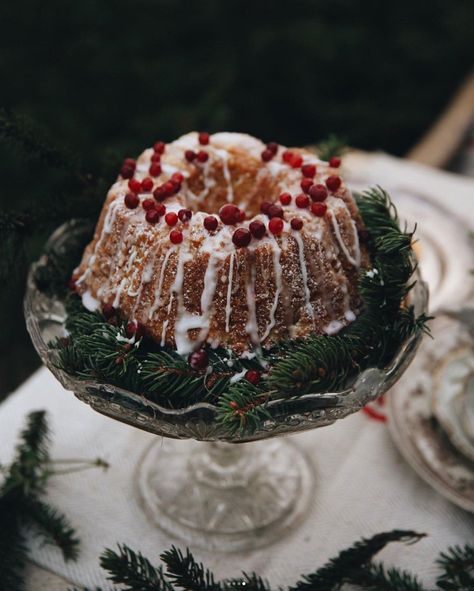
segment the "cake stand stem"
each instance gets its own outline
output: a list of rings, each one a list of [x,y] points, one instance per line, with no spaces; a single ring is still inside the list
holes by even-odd
[[[313,491],[313,471],[310,463],[301,449],[286,439],[274,439],[260,442],[237,444],[214,442],[162,440],[153,443],[145,452],[138,473],[139,494],[145,511],[155,524],[178,539],[194,546],[215,551],[243,551],[276,542],[302,519]]]

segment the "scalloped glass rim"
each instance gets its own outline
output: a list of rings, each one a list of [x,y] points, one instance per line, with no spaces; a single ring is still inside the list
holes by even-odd
[[[266,405],[271,417],[265,421],[260,429],[251,434],[243,433],[231,435],[216,419],[218,407],[205,401],[184,408],[170,409],[153,402],[141,395],[116,386],[88,379],[81,379],[70,375],[57,367],[54,352],[47,344],[53,337],[66,335],[64,324],[66,315],[62,301],[51,297],[38,289],[34,277],[38,268],[46,264],[48,254],[43,254],[38,261],[31,266],[28,276],[24,307],[26,324],[34,345],[43,362],[65,388],[99,412],[128,424],[159,435],[180,439],[185,438],[212,441],[244,442],[266,438],[328,425],[357,411],[389,389],[406,369],[413,358],[423,334],[414,334],[405,340],[390,363],[382,369],[374,367],[362,371],[346,389],[336,392],[307,394],[300,397],[274,398]],[[71,220],[57,229],[46,243],[45,250],[64,251],[68,239],[85,231],[86,223],[80,220]],[[417,268],[415,274],[416,284],[407,297],[408,304],[413,305],[416,317],[426,312],[428,304],[428,289]]]

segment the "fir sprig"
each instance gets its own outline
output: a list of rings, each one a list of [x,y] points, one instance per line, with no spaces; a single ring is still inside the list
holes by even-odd
[[[101,555],[101,565],[109,574],[108,578],[116,584],[125,585],[126,591],[259,591],[272,591],[269,583],[256,573],[244,573],[239,577],[218,581],[211,571],[195,559],[189,548],[184,552],[174,546],[160,556],[163,565],[155,566],[139,553],[126,546],[119,546],[118,552],[108,549]],[[414,531],[394,530],[377,534],[370,538],[360,540],[313,573],[304,576],[286,591],[339,591],[347,585],[355,586],[366,591],[426,591],[416,575],[404,570],[373,562],[373,558],[387,545],[394,542],[413,544],[425,536]],[[468,545],[463,548],[450,548],[436,561],[443,571],[437,582],[437,591],[467,591],[473,589],[471,576],[474,568],[474,547]]]
[[[70,337],[56,342],[59,367],[81,378],[98,380],[132,390],[159,404],[174,408],[182,408],[200,401],[210,402],[218,407],[218,420],[232,434],[253,433],[269,416],[265,405],[273,398],[294,397],[309,393],[337,392],[345,388],[360,371],[368,367],[384,367],[393,357],[402,342],[411,335],[426,330],[427,315],[416,317],[412,308],[403,304],[405,297],[413,286],[412,277],[416,267],[411,250],[413,232],[400,229],[397,211],[384,189],[377,187],[356,198],[368,235],[368,246],[371,256],[371,268],[361,270],[358,289],[364,306],[356,321],[335,336],[313,335],[306,338],[282,341],[253,359],[234,359],[226,349],[208,349],[209,367],[205,372],[192,369],[184,358],[168,347],[163,347],[145,338],[131,344],[126,341],[126,321],[117,317],[112,325],[100,312],[85,311],[77,295],[66,298],[68,317],[66,325]],[[234,375],[244,373],[248,369],[257,369],[264,375],[257,387],[244,379],[235,382]],[[64,286],[66,269],[75,266],[68,257],[68,265],[56,261],[57,253],[50,252],[55,271],[60,268]],[[70,250],[78,256],[80,239],[75,241]],[[50,277],[55,274],[45,270],[43,277]]]
[[[347,149],[347,141],[346,139],[335,134],[330,134],[326,139],[319,143],[317,147],[318,155],[320,159],[325,161],[329,161],[331,157],[338,156],[342,156]]]
[[[40,536],[44,542],[56,545],[61,551],[65,560],[73,560],[77,558],[79,542],[75,531],[65,516],[42,499],[48,479],[56,473],[49,455],[49,431],[45,411],[37,411],[28,414],[26,427],[22,430],[14,459],[11,466],[2,468],[5,477],[0,488],[0,580],[4,591],[19,591],[23,589],[24,578],[23,573],[27,558],[26,537],[28,531]]]

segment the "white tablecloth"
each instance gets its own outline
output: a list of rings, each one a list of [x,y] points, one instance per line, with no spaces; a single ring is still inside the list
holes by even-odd
[[[217,577],[237,576],[242,570],[259,572],[277,586],[294,583],[302,573],[308,573],[360,537],[395,528],[416,530],[430,535],[414,546],[391,545],[379,555],[385,562],[416,571],[429,586],[433,583],[437,571],[433,559],[450,544],[461,544],[474,539],[474,516],[457,508],[436,493],[407,466],[393,445],[385,425],[370,420],[360,413],[327,428],[293,436],[294,442],[306,449],[314,463],[317,479],[312,505],[302,526],[273,546],[247,554],[220,555],[192,549],[196,557],[216,572]],[[111,463],[109,472],[94,471],[52,479],[48,488],[48,500],[66,513],[77,530],[82,542],[80,559],[75,563],[65,564],[56,548],[31,542],[30,551],[33,561],[77,584],[91,586],[107,584],[98,563],[98,557],[105,547],[114,547],[119,541],[141,551],[153,561],[173,543],[184,546],[151,525],[142,512],[138,502],[133,477],[138,457],[153,436],[101,416],[63,390],[47,370],[41,369],[0,406],[0,463],[10,461],[18,432],[23,424],[26,413],[33,409],[47,409],[54,433],[52,452],[53,458],[102,457]],[[418,187],[446,205],[450,204],[474,225],[474,182],[376,154],[371,157],[349,157],[348,165],[367,177],[392,187],[402,182],[405,187]]]

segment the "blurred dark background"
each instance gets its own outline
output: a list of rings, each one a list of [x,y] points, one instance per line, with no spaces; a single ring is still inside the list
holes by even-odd
[[[359,2],[348,0],[265,2],[202,0],[198,3],[180,0],[86,1],[77,2],[27,0],[0,4],[0,60],[1,76],[0,107],[29,119],[42,132],[80,157],[86,170],[95,172],[114,155],[133,156],[157,139],[170,140],[191,129],[245,131],[269,140],[295,145],[318,142],[332,132],[343,136],[355,147],[403,155],[432,124],[472,66],[474,45],[474,4],[473,0],[418,2]],[[21,306],[25,266],[19,264],[5,285],[0,285],[0,397],[15,387],[39,364],[26,335]],[[1,179],[0,208],[28,211],[31,203],[48,205],[49,196],[74,192],[74,181],[42,164],[26,162],[7,146],[0,146]],[[51,227],[44,223],[29,243],[27,257],[34,258]]]

